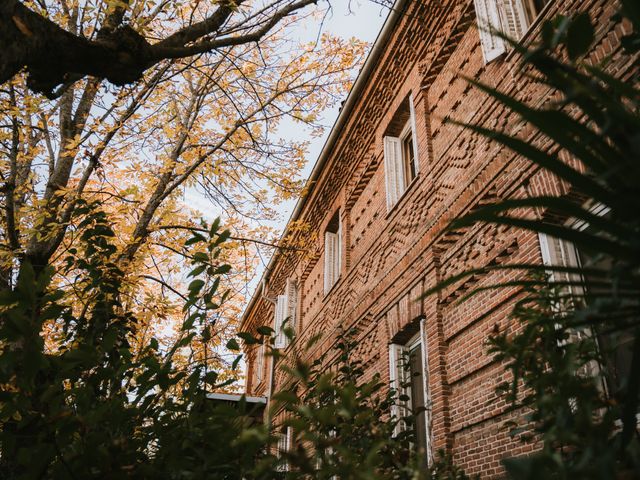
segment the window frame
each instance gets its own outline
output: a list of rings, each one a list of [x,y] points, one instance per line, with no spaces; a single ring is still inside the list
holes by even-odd
[[[500,57],[513,51],[505,41],[495,32],[501,32],[521,42],[527,37],[529,33],[538,23],[554,0],[546,0],[543,6],[534,14],[530,10],[538,7],[533,4],[535,0],[473,0],[484,63],[487,64]]]
[[[392,407],[391,415],[398,419],[402,417],[401,409],[405,410],[410,409],[412,398],[411,391],[407,392],[407,387],[402,387],[399,382],[406,383],[408,379],[406,377],[407,373],[404,362],[401,361],[403,357],[408,359],[411,352],[419,346],[421,350],[422,376],[422,386],[425,411],[424,410],[425,434],[424,443],[428,466],[432,465],[433,459],[431,431],[431,400],[429,387],[428,362],[428,356],[425,327],[426,325],[426,319],[422,318],[419,323],[419,330],[406,342],[402,344],[394,343],[389,343],[389,372],[390,388],[394,388],[400,395],[405,395],[410,398],[401,404],[397,404]],[[405,427],[402,422],[398,422],[394,430],[394,435],[398,435]]]
[[[284,331],[285,324],[289,328],[295,332],[296,327],[298,298],[298,288],[295,280],[291,278],[287,278],[285,285],[285,289],[283,293],[277,296],[275,307],[274,322],[274,348],[279,349],[283,349],[288,346],[289,340]]]
[[[538,237],[542,262],[544,266],[560,266],[573,267],[583,269],[582,261],[578,247],[572,242],[559,238],[538,231]],[[585,293],[584,289],[587,284],[586,280],[583,274],[579,273],[568,273],[568,278],[572,280],[578,281],[585,286],[573,285],[567,287],[569,295],[579,298],[584,297]],[[589,212],[595,215],[604,216],[610,212],[610,208],[601,203],[594,203],[590,205],[591,201],[587,201],[584,205]],[[583,231],[589,228],[589,223],[571,216],[563,224],[578,231]],[[553,263],[554,257],[552,254],[551,243],[556,242],[561,246],[560,250],[566,251],[566,256],[562,259],[562,263]],[[589,327],[588,331],[578,331],[575,335],[590,335],[595,337],[597,348],[601,349],[601,340],[598,333]],[[599,375],[602,369],[607,369],[607,365],[604,365],[600,362],[594,362],[594,365],[590,365],[589,369],[593,375]],[[601,387],[607,396],[611,394],[607,379],[609,375],[605,374],[601,376]],[[549,270],[547,272],[552,283],[556,272]],[[638,417],[640,422],[640,413]]]
[[[338,209],[331,218],[325,231],[324,240],[324,266],[323,270],[324,290],[324,295],[327,296],[338,282],[341,276],[342,266],[342,261],[343,245],[342,236],[343,230],[342,226],[341,209]],[[334,221],[337,223],[336,227],[331,226]]]
[[[383,151],[385,182],[385,191],[387,207],[387,212],[391,212],[409,189],[410,186],[420,174],[420,160],[418,147],[415,105],[413,93],[410,93],[407,98],[409,113],[409,117],[400,130],[399,136],[387,135],[383,136]],[[412,158],[406,158],[405,145],[412,150]]]

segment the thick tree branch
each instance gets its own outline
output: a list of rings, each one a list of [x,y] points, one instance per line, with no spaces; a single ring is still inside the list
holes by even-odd
[[[32,11],[17,0],[3,0],[0,4],[0,83],[6,82],[25,67],[28,73],[28,84],[31,89],[53,97],[57,86],[88,75],[100,78],[105,78],[117,85],[123,85],[139,79],[147,68],[156,62],[149,62],[152,57],[149,43],[129,26],[121,26],[110,31],[106,30],[93,41],[70,33],[48,19]]]
[[[15,195],[19,156],[20,134],[20,125],[17,117],[15,113],[12,114],[12,131],[11,148],[9,157],[10,167],[10,173],[5,188],[5,220],[6,232],[9,242],[10,248],[15,251],[20,248],[18,228],[15,219]],[[15,94],[13,84],[10,87],[10,95],[12,103],[15,107]]]
[[[256,42],[263,38],[270,31],[285,17],[292,13],[309,5],[317,3],[317,0],[301,0],[285,7],[273,14],[270,20],[254,32],[243,35],[223,37],[210,40],[205,40],[189,45],[180,46],[174,47],[157,44],[152,47],[153,54],[159,59],[174,58],[183,58],[203,53],[222,48],[229,47]]]
[[[122,24],[125,11],[124,6],[116,7],[107,18],[93,41],[63,29],[59,25],[31,10],[18,0],[1,0],[0,5],[0,83],[7,81],[26,67],[29,87],[50,97],[59,95],[58,86],[67,86],[79,79],[88,76],[105,79],[119,86],[134,82],[141,78],[145,71],[162,60],[188,57],[226,47],[256,42],[269,33],[283,18],[318,0],[300,0],[292,2],[273,12],[271,16],[246,27],[243,35],[226,35],[221,29],[244,0],[232,0],[223,4],[211,15],[204,20],[190,25],[179,30],[153,45],[130,26]]]
[[[204,36],[213,34],[219,30],[229,18],[236,8],[244,2],[244,0],[235,0],[221,6],[211,15],[204,20],[179,30],[165,39],[154,45],[154,48],[166,48],[183,46],[191,42],[195,41]]]

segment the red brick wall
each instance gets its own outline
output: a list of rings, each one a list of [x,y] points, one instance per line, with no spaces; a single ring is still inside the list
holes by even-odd
[[[425,315],[433,447],[451,450],[456,461],[470,473],[482,473],[485,478],[501,475],[500,458],[533,451],[536,445],[523,445],[508,435],[504,422],[523,417],[519,412],[508,412],[506,403],[495,395],[495,387],[507,378],[503,367],[486,354],[486,339],[495,324],[505,325],[517,290],[491,291],[459,304],[458,300],[473,288],[507,279],[512,273],[496,272],[450,287],[436,296],[421,299],[421,293],[438,281],[463,270],[492,263],[540,261],[537,235],[496,226],[478,226],[442,235],[447,222],[481,205],[507,197],[566,192],[566,186],[498,145],[443,121],[447,117],[511,131],[547,149],[552,147],[497,104],[470,87],[463,76],[476,78],[537,105],[549,100],[549,90],[524,80],[512,54],[484,65],[471,0],[443,0],[439,2],[411,2],[370,78],[299,218],[307,222],[316,236],[308,253],[298,255],[280,254],[269,279],[265,294],[272,296],[281,293],[286,277],[296,278],[301,286],[298,325],[301,342],[320,331],[326,335],[317,349],[329,349],[336,326],[357,326],[361,334],[360,356],[367,361],[369,376],[378,371],[388,381],[388,341],[399,328],[420,315]],[[414,94],[417,122],[420,174],[391,212],[386,211],[382,136],[399,106],[409,93]],[[591,56],[595,61],[612,54],[611,71],[622,78],[631,65],[622,64],[616,51],[622,27],[609,23],[616,4],[610,0],[552,0],[546,16],[586,8],[600,23],[597,30],[599,41]],[[340,280],[326,297],[323,290],[323,233],[327,222],[338,208],[342,211],[344,256]],[[273,324],[273,306],[260,299],[245,316],[244,329]],[[248,393],[259,395],[269,391],[265,380],[260,386],[252,383],[253,368],[249,366]],[[275,389],[285,378],[277,375]]]

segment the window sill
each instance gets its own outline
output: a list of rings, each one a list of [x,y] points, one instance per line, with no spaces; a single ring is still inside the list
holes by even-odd
[[[387,212],[385,219],[388,220],[399,210],[402,204],[406,203],[408,196],[409,198],[409,193],[421,177],[420,173],[418,173],[407,186],[398,200]]]
[[[342,274],[341,276],[340,274],[335,282],[328,291],[324,293],[323,300],[324,302],[330,294],[336,289],[336,287],[340,282],[342,278]]]

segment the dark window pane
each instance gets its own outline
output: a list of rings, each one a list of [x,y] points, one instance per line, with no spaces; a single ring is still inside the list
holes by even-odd
[[[605,328],[599,327],[596,331],[599,346],[603,359],[603,368],[608,391],[614,398],[623,393],[629,378],[631,365],[633,344],[633,332],[630,328],[611,332],[611,324]],[[580,261],[583,266],[610,271],[613,267],[610,258],[604,257],[596,258],[583,251],[579,251]],[[586,288],[586,303],[593,305],[598,295],[607,295],[606,291],[593,287],[594,280],[602,280],[592,278],[586,273],[584,277]]]
[[[415,348],[410,351],[409,356],[411,379],[411,409],[415,412],[419,409],[423,410],[415,416],[416,425],[415,426],[417,446],[419,450],[426,451],[426,433],[425,413],[423,409],[425,405],[424,390],[424,381],[423,362],[422,347],[419,343]]]

